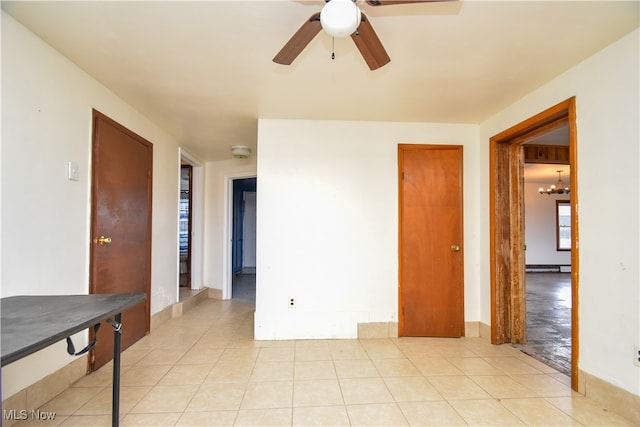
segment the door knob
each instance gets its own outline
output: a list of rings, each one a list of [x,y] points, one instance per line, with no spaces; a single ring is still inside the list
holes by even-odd
[[[452,252],[458,252],[460,250],[460,246],[455,244],[452,244],[451,247],[450,246]]]
[[[109,237],[101,236],[98,238],[94,238],[93,241],[94,243],[98,243],[99,245],[110,244],[112,241],[113,240]]]

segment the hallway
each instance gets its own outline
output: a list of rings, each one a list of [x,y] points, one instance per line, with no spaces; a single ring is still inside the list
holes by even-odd
[[[260,426],[359,425],[363,426],[440,425],[632,425],[595,402],[572,391],[567,377],[508,345],[494,346],[479,338],[446,339],[428,338],[401,338],[370,340],[253,341],[254,303],[244,300],[222,301],[207,299],[180,317],[169,320],[123,353],[121,384],[121,426]],[[107,366],[81,379],[40,409],[57,412],[56,425],[93,426],[110,426],[111,367]]]

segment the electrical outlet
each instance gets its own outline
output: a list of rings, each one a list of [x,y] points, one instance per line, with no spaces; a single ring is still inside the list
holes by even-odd
[[[640,367],[640,345],[635,345],[634,348],[634,365]]]
[[[288,304],[289,308],[295,308],[295,298],[291,297],[290,297],[288,301]]]

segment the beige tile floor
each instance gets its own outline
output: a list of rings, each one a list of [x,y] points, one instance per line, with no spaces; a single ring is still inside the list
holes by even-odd
[[[628,421],[570,389],[568,378],[509,346],[493,346],[481,339],[452,339],[406,338],[366,340],[253,341],[253,303],[247,302],[206,300],[180,318],[172,319],[122,353],[121,426],[387,426],[487,426],[632,425]],[[32,422],[36,425],[87,426],[108,426],[111,422],[111,365],[106,366],[81,380],[42,407],[41,411],[56,411],[57,417],[53,423]]]

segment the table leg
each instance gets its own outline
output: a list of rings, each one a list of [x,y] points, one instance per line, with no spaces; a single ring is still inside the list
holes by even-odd
[[[114,318],[115,322],[112,325],[114,329],[114,344],[113,367],[112,399],[112,427],[119,427],[119,405],[120,383],[120,367],[121,345],[121,313],[119,313]]]

